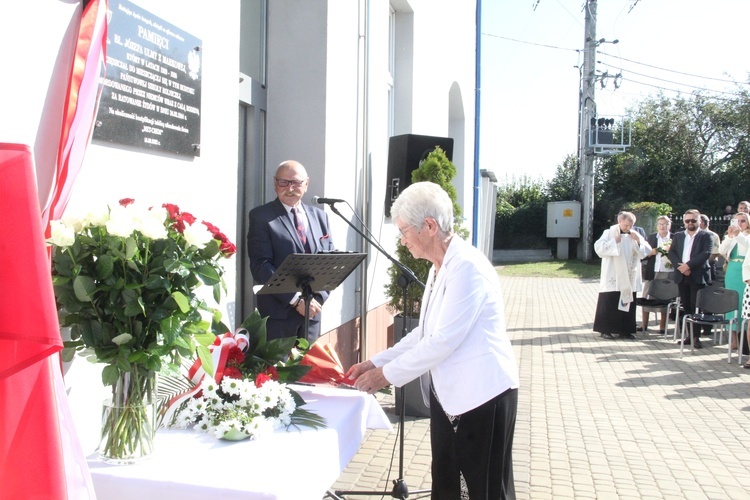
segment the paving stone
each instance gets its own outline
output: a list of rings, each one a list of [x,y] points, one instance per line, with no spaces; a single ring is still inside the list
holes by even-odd
[[[692,354],[688,348],[680,360],[678,346],[670,339],[653,333],[639,334],[636,340],[604,340],[592,328],[598,292],[598,280],[502,277],[507,329],[519,364],[521,385],[514,443],[514,468],[516,495],[519,500],[568,499],[699,499],[750,498],[750,371],[742,369],[734,355],[732,365],[726,362],[726,344],[714,346],[710,337],[705,337],[704,348]],[[396,433],[370,430],[358,453],[331,489],[392,491],[392,480],[398,477],[398,446]],[[409,490],[430,489],[430,460],[429,419],[407,418],[404,449],[405,475]],[[392,395],[377,395],[392,422],[397,422]]]

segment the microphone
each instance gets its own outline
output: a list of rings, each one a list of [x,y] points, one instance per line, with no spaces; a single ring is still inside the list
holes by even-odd
[[[312,202],[316,204],[325,204],[332,205],[340,202],[345,204],[345,200],[340,199],[328,198],[327,198],[315,196],[312,198]]]

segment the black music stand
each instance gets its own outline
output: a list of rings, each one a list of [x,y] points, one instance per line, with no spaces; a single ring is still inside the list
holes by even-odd
[[[300,253],[290,254],[282,263],[271,278],[267,282],[256,294],[296,293],[300,292],[305,301],[304,329],[306,340],[309,335],[309,313],[310,303],[314,292],[331,291],[338,287],[366,257],[364,253],[332,252],[314,254]]]

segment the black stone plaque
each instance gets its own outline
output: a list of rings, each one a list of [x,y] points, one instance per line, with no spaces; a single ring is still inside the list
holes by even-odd
[[[114,0],[110,2],[111,19],[108,26],[106,71],[93,138],[151,150],[199,157],[200,147],[201,79],[202,45],[201,40],[131,3]]]

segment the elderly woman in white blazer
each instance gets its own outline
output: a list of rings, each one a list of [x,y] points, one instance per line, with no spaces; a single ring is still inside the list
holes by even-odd
[[[355,387],[371,394],[391,383],[399,387],[419,377],[425,402],[430,406],[432,454],[432,498],[461,499],[460,475],[464,477],[470,498],[515,498],[511,452],[517,407],[518,369],[510,342],[506,333],[502,294],[497,273],[487,258],[481,252],[453,234],[453,205],[446,192],[435,183],[421,182],[410,185],[392,205],[392,217],[401,234],[401,241],[415,257],[432,261],[421,305],[419,325],[392,348],[350,368],[347,375],[356,380]]]

